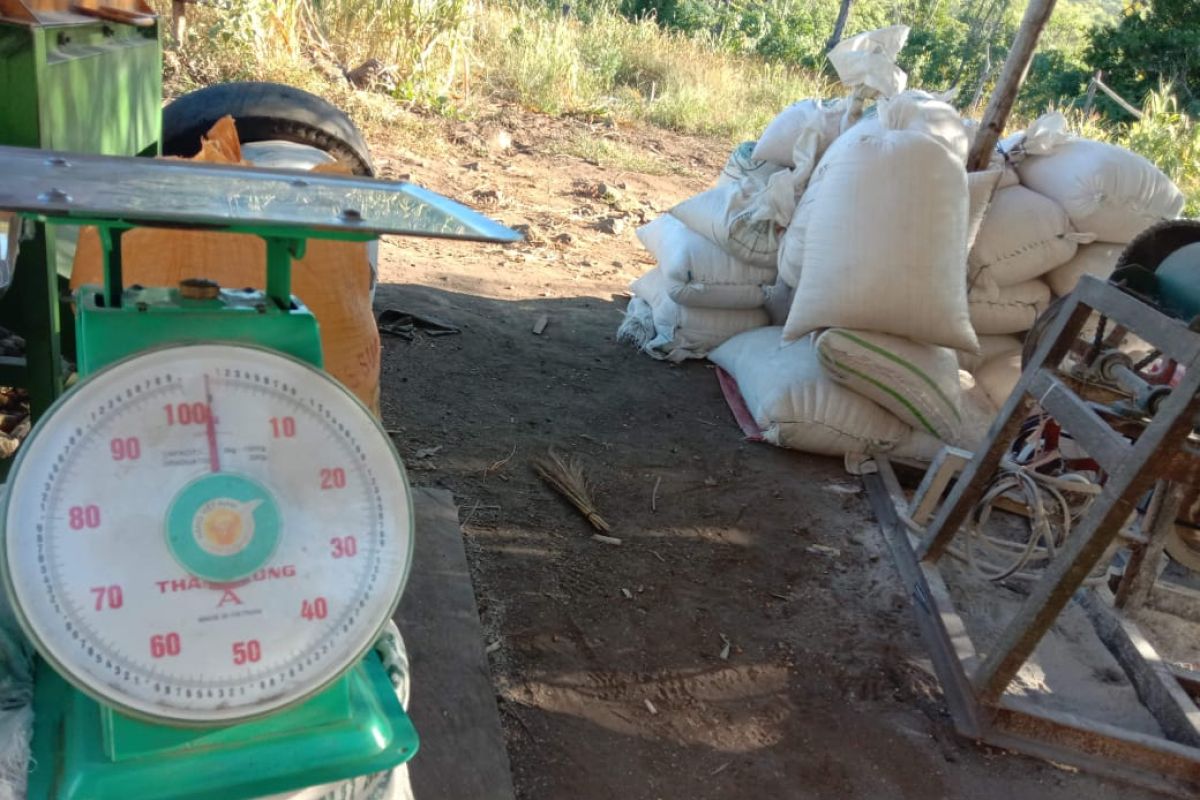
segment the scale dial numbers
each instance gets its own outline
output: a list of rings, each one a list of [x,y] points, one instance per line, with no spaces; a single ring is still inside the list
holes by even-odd
[[[176,722],[222,724],[259,716],[298,702],[327,685],[361,657],[391,614],[406,580],[412,545],[411,502],[403,468],[375,419],[340,386],[316,369],[271,351],[241,346],[204,344],[149,351],[97,373],[64,398],[34,429],[15,465],[4,512],[3,570],[12,590],[19,619],[42,654],[79,688],[133,715]]]

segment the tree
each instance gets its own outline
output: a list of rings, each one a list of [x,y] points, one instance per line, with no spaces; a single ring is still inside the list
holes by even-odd
[[[845,26],[849,17],[853,0],[841,0],[839,11],[832,34],[826,44],[825,49],[827,52],[833,49],[841,40]]]
[[[1093,33],[1086,57],[1091,70],[1103,70],[1105,82],[1135,106],[1141,106],[1148,94],[1164,83],[1170,84],[1181,107],[1193,116],[1200,115],[1200,24],[1200,0],[1153,0],[1143,3],[1136,1],[1117,24],[1099,28]],[[1098,99],[1097,105],[1122,119],[1127,118],[1106,100]]]

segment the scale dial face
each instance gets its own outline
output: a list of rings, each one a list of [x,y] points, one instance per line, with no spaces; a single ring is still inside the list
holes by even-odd
[[[97,373],[67,395],[40,422],[21,449],[8,485],[0,564],[18,618],[41,654],[80,689],[127,714],[180,724],[226,724],[278,711],[326,687],[364,654],[392,613],[406,581],[412,550],[411,498],[403,468],[379,423],[346,390],[317,369],[272,351],[238,345],[194,344],[147,351]]]

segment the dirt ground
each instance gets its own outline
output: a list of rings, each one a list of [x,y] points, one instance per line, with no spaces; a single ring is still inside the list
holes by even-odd
[[[634,228],[711,183],[728,153],[724,144],[652,131],[617,130],[531,116],[501,108],[489,122],[456,125],[418,144],[399,134],[377,136],[372,143],[381,170],[460,199],[509,225],[528,225],[528,242],[506,247],[425,241],[386,242],[376,305],[430,315],[463,328],[460,336],[383,340],[383,415],[417,484],[450,488],[459,504],[518,796],[531,799],[860,798],[1138,798],[1138,791],[956,739],[909,609],[861,489],[838,462],[743,441],[706,362],[667,366],[614,341],[625,287],[652,264],[636,243]],[[582,518],[538,481],[528,460],[552,446],[583,460],[620,547],[595,542]],[[531,331],[542,314],[549,320],[541,336]]]

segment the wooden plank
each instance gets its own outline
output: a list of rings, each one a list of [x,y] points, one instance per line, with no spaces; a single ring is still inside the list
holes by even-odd
[[[1085,610],[1098,636],[1125,672],[1142,702],[1155,718],[1170,740],[1194,747],[1200,746],[1200,711],[1175,678],[1162,658],[1134,624],[1110,605],[1111,595],[1108,602],[1095,592],[1086,590],[1076,595],[1076,602]]]
[[[421,738],[420,751],[409,764],[413,795],[424,800],[514,800],[514,793],[508,759],[462,538],[451,492],[419,488],[413,491],[416,529],[413,565],[405,595],[395,618],[408,646],[412,675],[412,691],[409,712]]]
[[[1073,715],[1042,710],[1025,698],[1006,696],[1000,705],[992,708],[991,724],[983,737],[986,743],[1036,756],[1058,763],[1063,763],[1172,796],[1191,800],[1200,795],[1200,750]]]
[[[1143,112],[1136,108],[1104,83],[1098,71],[1092,80],[1091,85],[1099,88],[1116,103],[1126,111],[1139,120],[1143,118]]]
[[[967,169],[972,172],[987,169],[997,141],[1002,133],[1032,59],[1042,30],[1049,20],[1055,6],[1055,0],[1029,0],[1021,23],[977,132],[967,160]]]
[[[910,543],[906,527],[896,516],[894,503],[879,473],[862,476],[871,506],[891,552],[902,582],[908,591],[912,608],[943,690],[947,706],[958,733],[971,738],[979,738],[984,728],[967,673],[967,667],[973,666],[977,659],[975,650],[961,618],[954,609],[948,590],[942,581],[935,565],[919,563]]]
[[[932,516],[946,488],[957,473],[962,470],[972,457],[972,453],[962,449],[946,446],[939,451],[930,465],[909,504],[910,510],[910,518],[919,525],[925,525]]]
[[[1159,481],[1142,524],[1148,541],[1143,545],[1133,548],[1117,591],[1114,605],[1126,612],[1132,612],[1146,603],[1158,578],[1158,568],[1168,537],[1172,533],[1182,500],[1182,487],[1168,481]]]

